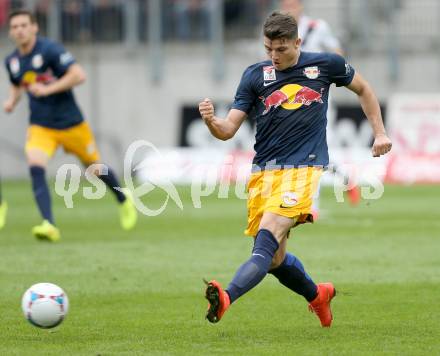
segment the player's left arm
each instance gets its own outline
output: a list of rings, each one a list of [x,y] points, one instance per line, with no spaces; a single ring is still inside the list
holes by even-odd
[[[51,95],[67,91],[78,85],[82,83],[86,80],[86,76],[85,72],[79,63],[74,63],[69,66],[67,70],[61,77],[54,81],[48,84],[36,83],[30,85],[28,89],[31,94],[37,97],[42,97]]]
[[[365,114],[368,119],[373,130],[374,138],[374,143],[372,149],[372,153],[374,157],[378,157],[387,153],[391,150],[392,143],[388,136],[387,136],[382,117],[379,102],[373,90],[370,85],[360,74],[356,72],[350,84],[346,85],[346,87],[358,95],[360,103]]]

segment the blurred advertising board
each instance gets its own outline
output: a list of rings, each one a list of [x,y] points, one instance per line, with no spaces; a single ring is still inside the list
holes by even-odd
[[[397,94],[390,98],[389,104],[387,128],[393,143],[393,148],[388,161],[386,180],[388,182],[405,184],[420,183],[440,183],[440,94],[407,93],[409,94]]]

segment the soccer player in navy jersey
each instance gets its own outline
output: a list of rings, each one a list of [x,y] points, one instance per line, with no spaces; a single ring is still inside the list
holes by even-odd
[[[224,119],[215,116],[214,107],[209,98],[199,104],[200,114],[214,137],[225,141],[233,137],[251,110],[255,108],[257,125],[253,170],[248,185],[248,225],[245,233],[255,238],[251,257],[240,267],[225,290],[215,279],[208,282],[205,295],[209,303],[206,317],[212,323],[218,322],[233,302],[261,282],[267,273],[274,275],[283,285],[305,298],[309,305],[309,309],[317,315],[323,327],[330,327],[333,319],[330,304],[337,291],[331,282],[315,284],[298,258],[285,250],[291,229],[302,223],[313,222],[312,209],[312,198],[316,191],[322,171],[328,164],[328,150],[326,140],[326,112],[330,85],[345,86],[356,94],[373,130],[374,136],[372,155],[376,157],[386,154],[391,148],[391,142],[385,131],[378,101],[370,85],[339,54],[302,52],[296,19],[287,13],[273,12],[264,23],[264,45],[270,60],[252,65],[245,70],[237,90],[232,108]]]
[[[96,147],[94,136],[76,103],[72,89],[86,80],[84,69],[75,61],[73,56],[59,44],[38,36],[38,26],[32,13],[26,10],[15,10],[9,16],[9,34],[17,48],[4,61],[11,82],[9,96],[2,106],[7,114],[13,111],[23,92],[27,93],[30,109],[30,125],[28,129],[25,149],[31,177],[34,196],[43,220],[41,224],[34,227],[32,231],[37,238],[54,242],[60,240],[60,231],[55,225],[52,212],[50,194],[45,175],[47,164],[60,145],[64,150],[77,156],[85,167],[100,163],[100,155]],[[120,220],[122,228],[128,230],[134,227],[137,219],[137,211],[128,193],[124,193],[119,189],[120,185],[113,171],[109,167],[106,175],[97,168],[94,172],[113,192],[120,206]]]

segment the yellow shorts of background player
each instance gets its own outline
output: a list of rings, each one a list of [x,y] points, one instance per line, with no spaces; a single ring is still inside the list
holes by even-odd
[[[39,149],[45,152],[50,157],[52,157],[59,146],[63,147],[65,152],[74,154],[80,159],[83,164],[87,165],[100,161],[100,155],[97,149],[94,136],[87,122],[83,122],[67,129],[54,129],[32,124],[28,129],[27,134],[27,139],[25,149],[27,151],[31,149]]]
[[[294,219],[294,226],[308,222],[313,222],[313,217],[311,213],[312,199],[318,187],[320,178],[323,170],[322,167],[300,167],[298,168],[292,168],[273,170],[267,170],[255,173],[251,175],[248,185],[248,225],[245,234],[251,236],[255,236],[258,232],[261,219],[265,212],[271,212],[276,214]]]

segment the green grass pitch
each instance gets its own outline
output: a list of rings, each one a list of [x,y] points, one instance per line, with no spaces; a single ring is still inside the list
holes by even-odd
[[[336,203],[330,189],[324,189],[322,197],[322,217],[316,224],[298,227],[289,240],[289,250],[298,255],[315,281],[333,281],[339,293],[333,302],[334,322],[330,329],[322,329],[316,317],[308,312],[306,302],[282,286],[271,275],[231,307],[219,324],[211,325],[204,319],[206,304],[202,279],[216,278],[225,286],[237,268],[249,255],[252,241],[242,235],[246,219],[245,201],[236,198],[218,199],[215,195],[202,199],[202,209],[193,209],[189,188],[178,188],[185,206],[182,212],[171,202],[165,212],[157,217],[141,217],[135,230],[129,233],[120,231],[115,201],[109,193],[103,200],[88,201],[76,196],[73,209],[66,209],[61,198],[53,195],[56,218],[63,235],[60,244],[41,243],[33,239],[29,232],[32,226],[40,222],[31,194],[29,182],[3,182],[3,192],[10,205],[7,226],[0,233],[0,355],[7,355],[246,355],[429,355],[440,354],[440,186],[399,187],[386,185],[384,196],[380,200],[364,201],[357,207]],[[35,328],[25,321],[20,306],[21,295],[32,284],[45,281],[58,284],[67,292],[71,303],[69,315],[61,326],[49,331]],[[152,207],[159,207],[165,197],[157,188],[144,200]]]

